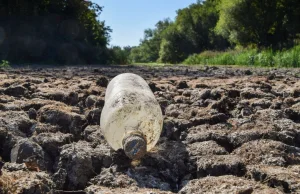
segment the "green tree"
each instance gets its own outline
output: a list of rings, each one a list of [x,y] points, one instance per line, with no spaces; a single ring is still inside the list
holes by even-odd
[[[196,3],[192,4],[188,7],[177,11],[177,15],[174,22],[170,21],[170,19],[163,20],[158,22],[155,29],[147,29],[144,33],[144,39],[142,40],[140,45],[132,50],[131,57],[135,62],[153,62],[158,61],[162,62],[179,63],[191,54],[202,52],[202,51],[212,49],[217,50],[221,50],[229,46],[229,42],[221,36],[215,33],[214,29],[219,17],[217,6],[220,0],[207,0],[205,1],[199,1]]]
[[[178,10],[175,22],[166,29],[162,32],[162,41],[160,49],[160,62],[166,62],[177,63],[182,61],[190,55],[195,53],[199,53],[205,50],[213,49],[216,50],[221,50],[228,47],[229,45],[228,41],[222,37],[216,34],[213,30],[218,20],[218,13],[216,7],[219,1],[217,0],[207,0],[205,1],[200,1],[186,8]]]
[[[144,32],[144,37],[141,41],[140,45],[132,50],[131,58],[132,58],[134,62],[157,62],[157,61],[159,57],[160,46],[163,36],[162,38],[163,33],[171,24],[172,23],[170,19],[164,19],[164,20],[157,22],[157,23],[154,29],[146,29]]]
[[[102,21],[96,19],[101,13],[103,8],[97,4],[83,0],[41,0],[37,1],[29,0],[0,0],[0,29],[5,35],[5,39],[0,44],[0,59],[8,60],[12,62],[22,63],[33,62],[45,63],[45,62],[69,64],[81,63],[107,63],[109,53],[107,46],[111,29]]]
[[[130,56],[130,55],[132,48],[129,46],[123,47],[123,48],[119,46],[112,46],[114,47],[110,48],[110,55],[111,59],[110,63],[113,64],[123,65],[131,63]]]
[[[299,31],[300,3],[299,1],[295,0],[222,0],[219,6],[220,14],[220,18],[217,24],[216,29],[217,33],[228,39],[233,43],[245,46],[252,44],[259,46],[274,46],[281,45],[288,41],[293,40]]]

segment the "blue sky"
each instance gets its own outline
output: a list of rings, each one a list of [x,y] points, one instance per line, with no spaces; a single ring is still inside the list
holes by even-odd
[[[100,4],[98,5],[104,6],[104,9],[100,16],[100,20],[106,20],[106,25],[110,26],[114,30],[111,34],[111,45],[128,46],[137,46],[143,36],[144,30],[148,28],[154,28],[156,23],[160,20],[168,17],[173,20],[176,15],[176,10],[186,7],[193,3],[197,0],[127,0],[129,1],[121,0],[93,0],[91,1]]]

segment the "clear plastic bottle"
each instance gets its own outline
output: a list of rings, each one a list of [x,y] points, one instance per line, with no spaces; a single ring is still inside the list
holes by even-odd
[[[154,95],[145,80],[141,77],[135,74],[129,73],[123,73],[113,78],[107,86],[105,97],[105,104],[101,114],[100,124],[101,126],[101,130],[108,143],[114,150],[123,149],[127,156],[132,159],[140,159],[145,153],[153,148],[159,139],[162,129],[163,121],[163,117],[161,109]]]

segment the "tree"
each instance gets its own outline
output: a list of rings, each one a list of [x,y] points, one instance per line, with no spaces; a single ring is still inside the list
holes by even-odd
[[[160,21],[156,24],[156,28],[144,30],[144,38],[139,46],[133,50],[131,55],[134,60],[141,60],[138,62],[155,62],[155,61],[176,63],[180,62],[190,55],[192,54],[201,52],[205,50],[212,49],[220,50],[228,47],[229,43],[225,38],[215,33],[214,29],[219,17],[217,6],[220,0],[208,0],[204,1],[199,1],[196,3],[192,4],[188,7],[177,11],[177,15],[174,22],[167,19]]]
[[[288,41],[293,40],[299,30],[300,6],[300,2],[296,0],[221,0],[219,7],[220,13],[220,18],[217,24],[216,29],[217,33],[228,39],[233,43],[245,46],[252,44],[259,46],[274,46],[281,45]]]
[[[159,57],[159,52],[162,39],[163,32],[170,26],[172,22],[169,18],[157,22],[154,29],[146,29],[144,32],[144,37],[141,41],[140,45],[139,46],[132,49],[130,56],[133,62],[157,62],[157,61]]]
[[[218,20],[218,13],[216,7],[219,1],[217,0],[207,0],[193,4],[186,8],[178,10],[175,22],[166,29],[162,32],[162,41],[160,49],[160,62],[168,62],[177,63],[182,61],[190,55],[195,53],[199,53],[205,50],[214,49],[220,50],[228,47],[229,45],[228,41],[220,36],[215,34],[213,30]]]
[[[101,13],[103,8],[97,4],[84,0],[41,0],[37,1],[29,0],[0,0],[0,25],[7,36],[0,46],[0,58],[14,62],[20,63],[35,62],[43,63],[47,62],[52,63],[70,64],[99,63],[106,63],[109,56],[107,46],[111,29],[106,25],[104,21],[98,21],[97,18]]]
[[[130,59],[130,53],[132,48],[129,46],[124,47],[122,48],[118,46],[114,46],[110,49],[111,55],[110,53],[111,59],[110,63],[113,64],[123,65],[128,64],[131,62]]]

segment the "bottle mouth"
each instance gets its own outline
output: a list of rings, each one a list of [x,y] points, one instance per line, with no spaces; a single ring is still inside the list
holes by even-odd
[[[139,134],[134,133],[129,135],[123,139],[123,148],[126,155],[131,159],[136,160],[141,158],[146,154],[147,150],[147,144],[145,138],[140,134]]]

